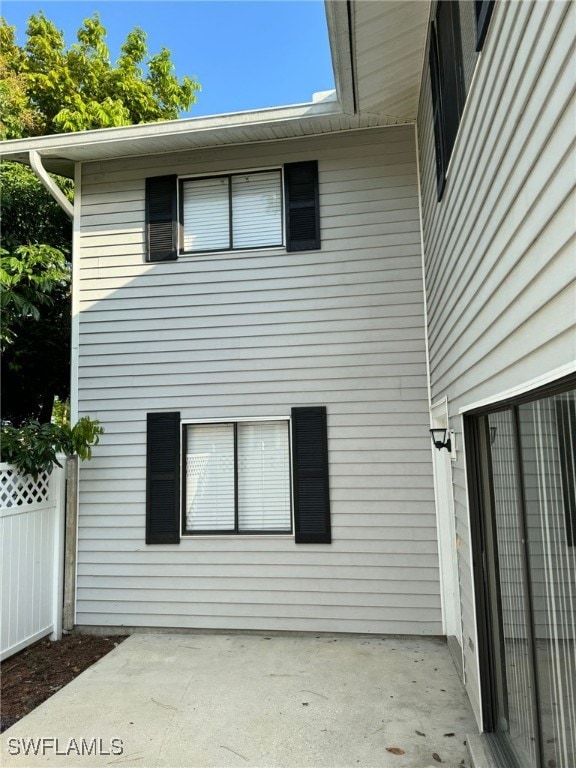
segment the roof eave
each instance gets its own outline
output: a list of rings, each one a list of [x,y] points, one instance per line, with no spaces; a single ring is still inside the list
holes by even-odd
[[[142,154],[146,153],[146,145],[155,140],[195,136],[197,146],[202,144],[202,136],[212,139],[208,145],[213,146],[217,133],[236,132],[243,137],[237,143],[249,143],[262,140],[262,130],[275,125],[292,125],[296,136],[298,127],[303,127],[315,118],[345,117],[341,106],[337,101],[326,100],[317,102],[233,113],[144,124],[19,139],[0,142],[0,159],[28,164],[30,151],[38,152],[48,170],[65,175],[73,175],[73,168],[79,154],[83,154],[83,160],[90,160],[90,147],[96,148],[106,144],[114,148],[112,156],[120,158],[126,155],[140,154],[137,147],[142,146]],[[126,151],[130,145],[130,152]]]
[[[351,4],[349,0],[337,2],[333,0],[325,0],[325,8],[334,77],[337,96],[343,111],[347,114],[356,114],[356,107],[352,43],[352,27]]]
[[[432,6],[431,0],[389,0],[385,2],[361,2],[357,0],[325,0],[326,12],[337,94],[345,112],[361,115],[368,113],[388,117],[399,122],[415,122],[418,108],[430,10]]]

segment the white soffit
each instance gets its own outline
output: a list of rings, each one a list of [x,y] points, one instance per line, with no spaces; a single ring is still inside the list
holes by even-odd
[[[72,177],[75,162],[86,162],[199,149],[228,145],[280,140],[365,128],[385,126],[392,124],[386,117],[375,115],[346,115],[338,102],[329,99],[321,102],[206,117],[183,119],[154,123],[71,133],[0,142],[0,159],[28,163],[30,150],[38,152],[47,171]]]
[[[352,21],[352,44],[357,108],[360,113],[369,112],[384,116],[391,122],[412,122],[416,120],[430,9],[430,0],[356,0],[350,4],[350,14]],[[341,52],[339,60],[345,59]]]

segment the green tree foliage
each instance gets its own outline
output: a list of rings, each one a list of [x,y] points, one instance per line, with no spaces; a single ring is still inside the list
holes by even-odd
[[[84,416],[72,427],[66,424],[48,423],[41,423],[35,420],[30,420],[19,428],[8,425],[1,426],[0,459],[17,467],[20,472],[31,476],[36,479],[41,472],[50,472],[54,465],[62,466],[58,460],[57,453],[63,453],[68,456],[77,455],[83,460],[89,460],[92,455],[92,447],[98,444],[100,436],[105,432],[97,421]]]
[[[55,394],[64,400],[70,395],[70,279],[71,221],[27,166],[6,162],[0,169],[2,196],[2,254],[0,278],[0,305],[2,310],[1,343],[2,416],[14,424],[19,424],[28,417],[49,421]],[[67,196],[72,196],[72,184],[68,179],[56,179]]]
[[[69,265],[61,251],[44,244],[17,246],[12,254],[0,248],[0,307],[2,314],[2,323],[0,334],[3,351],[19,337],[17,331],[21,323],[30,320],[39,321],[41,316],[41,308],[54,305],[55,300],[63,291],[67,291],[70,274]]]
[[[33,171],[27,166],[16,163],[3,163],[0,168],[2,231],[2,247],[10,253],[21,244],[48,243],[59,250],[69,258],[71,251],[72,224],[68,216],[39,181]],[[69,199],[73,200],[73,185],[70,179],[54,176],[54,179]]]
[[[25,74],[22,69],[23,57],[14,40],[14,28],[7,26],[2,18],[0,21],[0,139],[12,139],[37,133],[37,128],[35,122],[35,113],[30,103],[27,95]]]
[[[42,12],[30,17],[24,46],[17,45],[14,28],[0,17],[0,140],[175,119],[195,102],[199,84],[188,76],[178,80],[167,48],[152,56],[148,53],[145,32],[136,27],[127,35],[117,62],[112,62],[105,40],[106,32],[97,14],[85,20],[77,35],[77,41],[68,47],[62,34]],[[64,401],[69,394],[70,328],[70,293],[68,281],[56,277],[51,270],[59,269],[71,254],[71,227],[69,219],[27,167],[6,162],[0,172],[2,188],[2,244],[5,251],[2,262],[2,287],[7,295],[3,300],[5,331],[2,336],[4,351],[2,362],[3,418],[17,424],[30,417],[48,422],[55,396]],[[65,193],[72,199],[72,181],[54,177]],[[44,284],[39,271],[43,263],[47,273]]]
[[[14,321],[15,340],[2,352],[2,418],[15,425],[22,424],[27,418],[36,418],[42,422],[50,421],[55,395],[64,401],[70,396],[70,291],[52,293],[52,304],[39,306],[39,319],[35,320],[30,316]]]
[[[179,118],[180,111],[189,109],[196,100],[196,93],[200,87],[196,81],[186,76],[179,80],[175,74],[170,52],[165,48],[155,55],[148,55],[145,31],[136,27],[127,36],[117,61],[113,64],[105,41],[106,33],[97,14],[85,20],[77,35],[77,42],[67,48],[62,32],[41,12],[30,17],[27,29],[27,41],[22,48],[15,43],[15,29],[0,18],[0,92],[2,112],[1,138],[13,138],[119,126]]]

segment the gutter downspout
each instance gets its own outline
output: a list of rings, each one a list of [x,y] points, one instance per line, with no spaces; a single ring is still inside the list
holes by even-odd
[[[74,218],[74,210],[72,205],[50,176],[42,164],[41,157],[38,152],[34,150],[29,150],[29,156],[30,166],[40,181],[58,204],[65,212],[72,221]]]
[[[78,459],[70,458],[64,463],[66,476],[65,508],[62,535],[63,539],[61,567],[62,592],[60,596],[62,604],[58,606],[58,613],[62,618],[61,626],[64,632],[69,632],[74,628],[75,616],[77,541],[78,496]],[[49,175],[42,163],[40,154],[34,150],[29,150],[29,157],[30,166],[39,180],[58,204],[65,212],[75,224],[74,207]],[[73,346],[72,377],[75,373],[74,360],[74,329],[73,331]],[[72,328],[75,329],[74,316],[72,320]],[[73,241],[73,252],[77,242]],[[73,381],[70,392],[74,391]],[[77,216],[75,222],[80,222]],[[74,417],[71,413],[71,423]]]

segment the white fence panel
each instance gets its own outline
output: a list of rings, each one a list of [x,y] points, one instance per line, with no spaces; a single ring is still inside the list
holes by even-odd
[[[0,626],[0,659],[4,659],[49,634],[55,639],[61,637],[62,627],[64,529],[65,501],[65,470],[56,466],[51,474],[43,473],[35,482],[30,476],[20,476],[12,465],[0,463],[0,545],[1,549]]]

